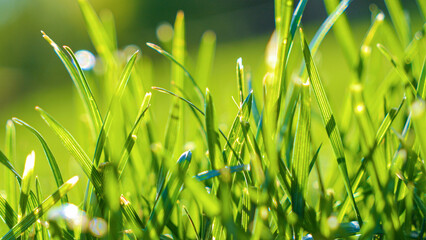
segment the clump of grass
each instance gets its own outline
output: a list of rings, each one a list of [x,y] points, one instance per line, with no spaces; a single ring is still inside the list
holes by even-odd
[[[6,149],[0,152],[0,161],[7,172],[5,179],[11,179],[19,185],[19,192],[12,186],[5,190],[7,197],[0,195],[0,217],[10,230],[0,239],[92,239],[98,237],[113,239],[330,239],[340,238],[361,239],[424,239],[426,224],[425,186],[426,126],[426,90],[425,25],[413,30],[399,1],[385,0],[391,21],[387,20],[387,14],[372,6],[372,23],[360,46],[356,45],[345,11],[350,6],[351,0],[324,0],[329,14],[310,42],[305,35],[301,21],[307,0],[300,0],[295,7],[292,0],[275,0],[276,31],[269,47],[277,51],[266,51],[275,63],[268,67],[260,89],[253,88],[251,83],[262,79],[251,79],[240,58],[236,61],[237,109],[231,127],[227,132],[218,127],[216,101],[209,90],[203,91],[200,86],[208,85],[215,49],[215,36],[211,31],[203,35],[197,66],[197,79],[186,68],[185,24],[183,11],[177,13],[170,53],[152,42],[146,44],[169,60],[172,66],[171,89],[151,87],[153,91],[165,93],[172,98],[164,136],[159,136],[163,131],[157,127],[150,102],[156,100],[149,91],[149,74],[143,74],[146,67],[136,51],[126,59],[119,58],[113,21],[109,18],[100,19],[86,0],[78,0],[88,31],[98,55],[104,65],[103,80],[95,98],[93,76],[86,76],[70,47],[59,47],[46,33],[42,34],[64,65],[82,102],[88,146],[82,145],[52,116],[40,107],[35,107],[41,117],[81,168],[88,180],[83,202],[70,203],[68,193],[78,181],[78,176],[64,182],[54,155],[40,132],[22,120],[15,118],[7,123]],[[336,116],[326,94],[332,90],[325,88],[315,57],[322,42],[332,27],[349,66],[348,78],[350,85],[343,103],[343,114]],[[43,197],[39,181],[33,172],[41,158],[33,152],[28,156],[22,177],[16,170],[13,163],[16,141],[15,126],[23,126],[40,141],[58,189],[47,197]],[[426,14],[424,1],[417,0],[424,24]],[[330,158],[323,157],[323,146],[331,146]],[[101,101],[106,102],[107,111],[102,115],[99,106]],[[46,213],[59,201],[60,206],[46,218]],[[337,182],[324,182],[324,176],[332,176]],[[302,52],[303,60],[297,59],[296,50]],[[333,166],[325,170],[321,164]]]

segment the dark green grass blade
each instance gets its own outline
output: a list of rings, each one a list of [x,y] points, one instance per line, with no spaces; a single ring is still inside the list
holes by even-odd
[[[188,78],[191,82],[199,95],[200,98],[201,96],[202,98],[203,94],[200,88],[194,79],[188,71],[176,58],[166,51],[164,50],[160,47],[159,46],[152,43],[146,43],[147,45],[148,46],[167,58],[168,59],[174,63],[182,69],[184,73]],[[203,100],[203,98],[200,99]]]
[[[103,194],[102,179],[101,175],[93,165],[88,156],[82,148],[77,142],[71,134],[45,111],[39,107],[36,107],[36,109],[40,114],[43,119],[47,124],[53,131],[61,140],[63,144],[72,155],[78,163],[97,191],[101,195]]]
[[[183,186],[185,176],[188,170],[192,155],[192,154],[189,150],[181,155],[179,159],[174,168],[169,173],[166,177],[166,184],[163,189],[158,200],[155,205],[151,214],[149,221],[147,225],[146,233],[150,236],[160,235],[163,231],[164,227],[167,223],[171,213],[175,205]]]
[[[41,134],[34,128],[30,125],[23,121],[17,118],[13,118],[13,121],[17,124],[23,126],[32,133],[36,136],[42,145],[45,154],[48,161],[50,167],[54,176],[55,181],[57,185],[57,187],[61,186],[63,183],[63,178],[55,158],[49,147]],[[62,200],[61,198],[61,200],[63,204],[68,202],[68,198],[66,194]]]
[[[27,215],[15,225],[13,227],[8,233],[1,238],[1,240],[13,240],[20,236],[22,233],[30,227],[40,218],[52,207],[69,191],[73,188],[78,181],[79,178],[76,176],[66,182],[55,192],[44,200],[42,204],[40,205]]]
[[[207,137],[207,142],[209,153],[209,157],[212,168],[215,169],[221,168],[224,164],[223,159],[221,159],[220,151],[218,149],[220,148],[216,124],[215,121],[215,116],[214,118],[215,112],[213,102],[211,95],[208,89],[206,91],[205,114],[205,122]]]
[[[299,111],[297,124],[293,147],[292,164],[293,174],[294,180],[292,186],[292,208],[295,213],[302,217],[303,217],[305,204],[306,187],[309,174],[310,152],[310,136],[311,114],[309,81],[308,83],[303,84],[299,103]]]
[[[16,224],[17,220],[18,219],[17,214],[10,205],[4,197],[0,194],[0,217],[3,221],[3,222],[7,224],[7,225],[10,229]]]
[[[34,151],[33,151],[26,157],[24,172],[22,178],[22,182],[20,194],[19,205],[18,218],[19,218],[25,215],[26,210],[27,206],[31,183],[32,182],[34,177],[35,155]]]
[[[132,70],[136,60],[139,51],[136,51],[129,60],[126,65],[120,77],[119,84],[110,102],[109,108],[101,128],[96,145],[93,162],[96,167],[100,163],[100,159],[103,151],[114,116],[117,112],[116,109],[118,106],[123,95]]]
[[[362,220],[357,206],[353,194],[348,174],[344,152],[343,145],[337,125],[328,100],[318,73],[310,52],[309,47],[304,37],[303,31],[301,30],[301,37],[303,53],[304,53],[305,62],[307,69],[314,93],[318,103],[325,128],[330,140],[334,153],[337,159],[338,166],[343,178],[344,183],[347,193],[350,198],[355,212],[359,222],[362,223]]]
[[[20,184],[21,184],[22,178],[10,162],[1,150],[0,152],[0,163],[1,163],[14,174],[17,179],[19,183]]]
[[[55,52],[58,56],[64,65],[70,76],[82,100],[90,118],[93,131],[95,133],[98,131],[102,123],[102,121],[100,113],[84,74],[75,57],[72,51],[69,47],[64,46],[68,53],[73,59],[74,63],[70,60],[62,49],[48,36],[43,32],[42,33],[44,38],[53,48]]]

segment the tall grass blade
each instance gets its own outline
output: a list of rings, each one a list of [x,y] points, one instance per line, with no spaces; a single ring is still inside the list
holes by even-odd
[[[0,194],[0,217],[3,221],[3,222],[7,224],[7,226],[11,229],[16,223],[18,218],[17,214],[13,209],[11,206],[4,197]]]
[[[304,55],[305,62],[314,93],[318,103],[323,121],[324,126],[329,137],[335,156],[336,156],[339,169],[342,175],[346,191],[351,200],[354,210],[358,219],[358,222],[362,223],[362,219],[355,201],[350,182],[347,169],[346,160],[344,152],[343,145],[337,125],[328,100],[318,73],[310,52],[309,47],[305,39],[302,29],[300,29],[301,37],[302,48]]]
[[[103,195],[102,179],[101,175],[93,165],[88,156],[82,148],[77,142],[71,134],[45,111],[39,107],[36,107],[36,109],[40,114],[42,118],[46,123],[61,140],[63,144],[71,154],[78,163],[95,188],[99,195]]]
[[[99,110],[85,76],[81,68],[72,51],[68,46],[64,46],[65,49],[71,57],[73,61],[73,63],[61,48],[47,35],[42,31],[43,37],[53,48],[55,52],[60,59],[64,65],[77,89],[78,93],[84,104],[85,108],[87,112],[90,117],[90,121],[92,132],[94,135],[99,129],[102,123],[101,116]]]
[[[213,63],[215,55],[216,45],[216,34],[212,31],[206,31],[202,36],[200,45],[198,53],[196,77],[200,86],[204,89],[207,85],[209,81],[211,73],[213,67]]]
[[[207,142],[209,153],[209,157],[211,165],[213,169],[217,169],[223,167],[224,163],[219,150],[220,148],[219,140],[219,136],[216,130],[217,129],[215,121],[215,116],[214,118],[215,112],[213,102],[211,95],[208,89],[206,91],[205,114],[205,122],[207,137]]]
[[[123,95],[132,70],[136,60],[139,51],[136,51],[131,57],[127,63],[124,69],[120,78],[119,84],[110,102],[109,108],[101,128],[96,145],[93,161],[94,165],[97,166],[99,165],[101,156],[104,149],[105,141],[106,143],[108,135],[115,113],[116,115],[117,108]]]

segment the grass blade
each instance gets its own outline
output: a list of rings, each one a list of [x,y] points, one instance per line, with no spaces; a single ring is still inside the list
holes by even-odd
[[[55,181],[58,187],[62,185],[63,184],[63,180],[62,175],[58,166],[55,158],[49,147],[41,134],[34,128],[30,125],[23,121],[17,118],[13,118],[13,121],[17,124],[23,126],[36,136],[42,145],[45,154],[48,161],[50,167],[54,176]],[[61,200],[63,204],[68,202],[68,198],[66,194],[62,200],[61,198]]]
[[[1,150],[0,153],[0,163],[1,163],[14,174],[19,183],[20,184],[21,184],[22,178],[10,162]]]
[[[211,95],[208,89],[206,91],[205,114],[205,121],[207,137],[207,142],[209,153],[209,157],[211,165],[213,169],[217,169],[223,167],[224,164],[223,159],[220,159],[221,157],[219,149],[220,149],[219,138],[218,134],[215,129],[217,129],[214,115],[215,113],[213,102]]]
[[[72,63],[63,50],[47,35],[42,31],[43,37],[53,48],[55,52],[62,62],[69,74],[77,90],[79,95],[83,102],[87,112],[90,117],[90,121],[92,132],[95,137],[95,134],[99,129],[102,123],[101,116],[97,105],[94,99],[93,95],[82,70],[72,51],[69,47],[64,46],[68,53],[72,57],[73,61]]]
[[[337,159],[338,166],[343,178],[345,187],[348,195],[350,198],[355,212],[359,222],[362,224],[362,220],[357,206],[355,201],[350,182],[347,169],[345,156],[344,154],[343,145],[337,125],[328,100],[318,73],[310,52],[309,47],[305,39],[302,29],[300,29],[301,36],[302,48],[304,54],[305,62],[314,93],[318,103],[323,121],[324,126],[328,135],[335,155]]]
[[[294,212],[303,218],[305,203],[306,187],[309,174],[310,154],[310,135],[311,115],[309,82],[303,84],[299,104],[299,111],[297,124],[293,147],[292,163],[294,180],[292,186],[292,207]]]
[[[116,109],[123,95],[132,70],[136,60],[139,51],[136,51],[129,60],[126,65],[122,73],[118,87],[115,92],[110,102],[109,108],[101,128],[96,145],[93,161],[94,165],[97,166],[99,165],[102,152],[104,148],[112,122],[113,117],[116,113]]]
[[[55,192],[44,200],[42,204],[40,205],[27,215],[21,220],[5,235],[0,240],[13,240],[20,236],[21,234],[31,226],[52,207],[68,192],[75,186],[79,179],[77,175],[66,182]]]
[[[20,206],[19,211],[18,218],[21,219],[25,214],[26,209],[28,201],[28,199],[31,183],[33,179],[34,175],[35,158],[35,154],[32,150],[31,154],[28,155],[26,159],[24,171],[22,179],[22,183],[21,188],[19,206]]]
[[[7,224],[7,226],[11,229],[16,223],[18,218],[16,213],[11,206],[4,197],[0,194],[0,217],[3,221],[3,222]]]
[[[136,235],[140,235],[142,232],[143,227],[144,229],[144,225],[142,221],[139,217],[136,211],[133,207],[131,203],[122,195],[121,194],[120,199],[121,211],[126,218],[128,222],[132,225],[133,229],[133,231]]]
[[[204,89],[208,84],[212,69],[215,55],[216,43],[216,34],[212,31],[207,31],[202,35],[200,47],[198,52],[196,77],[200,86]]]
[[[98,193],[102,196],[103,192],[102,182],[102,178],[100,174],[94,166],[85,152],[70,133],[54,119],[46,112],[44,110],[37,106],[36,109],[40,114],[42,118],[46,123],[61,140],[63,144],[71,154],[78,163],[95,188]]]

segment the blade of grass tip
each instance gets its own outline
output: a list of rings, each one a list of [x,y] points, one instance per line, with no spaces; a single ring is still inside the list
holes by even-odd
[[[207,87],[210,77],[212,70],[214,60],[215,56],[216,42],[216,34],[212,31],[205,31],[202,36],[200,47],[198,52],[196,77],[198,80],[199,85],[203,88]]]
[[[74,53],[71,48],[67,46],[63,46],[63,47],[67,52],[73,61],[74,65],[76,68],[79,74],[80,78],[77,79],[80,81],[79,86],[83,87],[82,91],[84,94],[84,100],[89,108],[89,112],[92,119],[91,119],[94,123],[96,128],[95,129],[97,132],[102,124],[102,120],[100,112],[91,90],[84,73]]]
[[[193,220],[192,219],[192,218],[189,213],[188,209],[184,206],[182,206],[184,210],[187,217],[191,224],[193,229],[196,236],[196,239],[199,240],[200,240],[200,237],[198,233],[195,225]]]
[[[209,153],[209,157],[212,169],[216,169],[220,168],[224,166],[224,161],[221,157],[220,151],[220,147],[217,130],[215,119],[215,111],[212,98],[209,89],[206,89],[205,115],[205,122],[207,137],[207,142]]]
[[[79,6],[84,18],[89,35],[94,46],[97,52],[105,61],[110,62],[114,62],[114,56],[115,48],[113,42],[110,38],[104,26],[96,14],[95,10],[92,7],[87,0],[78,0]]]
[[[185,176],[188,170],[192,155],[191,151],[187,151],[181,155],[172,171],[170,171],[166,179],[166,184],[161,193],[160,196],[153,209],[150,216],[145,233],[149,236],[155,236],[161,234],[163,231],[164,227],[167,223],[169,218],[178,198],[181,191],[183,187]]]
[[[389,50],[382,45],[381,44],[377,44],[377,47],[379,50],[386,58],[392,65],[396,70],[398,74],[404,82],[405,84],[409,84],[413,93],[416,93],[416,89],[413,83],[405,71],[402,65],[395,56],[392,55]]]
[[[61,140],[63,144],[71,154],[78,163],[95,188],[98,194],[103,195],[102,178],[100,174],[94,166],[85,152],[70,133],[61,125],[46,112],[41,108],[37,106],[35,109],[39,112],[42,118],[46,123]]]
[[[22,182],[20,194],[19,207],[18,221],[19,220],[25,215],[25,213],[28,201],[28,197],[32,180],[34,176],[35,156],[34,150],[27,156],[26,160],[25,165]]]
[[[309,173],[310,151],[310,125],[311,121],[310,92],[310,82],[305,82],[302,87],[299,104],[299,111],[293,147],[292,163],[294,180],[292,186],[292,208],[294,212],[303,218],[305,205],[306,187]]]
[[[1,240],[13,240],[17,238],[26,230],[30,227],[40,218],[64,196],[68,192],[75,186],[79,179],[77,175],[66,182],[55,192],[44,200],[42,204],[29,213],[23,218],[17,224],[13,226],[13,228],[2,237]]]
[[[112,122],[113,118],[117,111],[116,107],[117,108],[123,95],[129,79],[139,51],[136,51],[129,60],[126,65],[121,75],[120,79],[119,84],[110,102],[108,111],[107,112],[99,134],[97,141],[94,155],[93,160],[94,166],[98,166],[100,162],[100,158],[102,154]]]
[[[153,49],[170,60],[178,66],[183,70],[185,75],[186,75],[193,85],[195,89],[198,94],[198,97],[200,97],[200,101],[203,102],[204,102],[204,96],[200,88],[194,79],[191,75],[181,63],[177,60],[171,54],[164,50],[162,48],[155,44],[151,43],[147,42],[149,43],[146,43],[147,46]]]
[[[3,196],[4,195],[0,194],[0,217],[3,221],[3,222],[7,224],[7,226],[11,229],[16,223],[18,218],[16,213],[11,206]]]
[[[74,65],[62,49],[47,35],[42,31],[43,37],[53,48],[55,52],[62,62],[69,74],[77,90],[79,95],[83,102],[86,110],[90,118],[90,122],[92,131],[94,135],[98,131],[100,127],[102,122],[101,118],[100,113],[97,106],[86,79],[74,55],[70,49],[66,47],[65,48],[73,59],[74,61]]]
[[[129,223],[131,224],[133,232],[139,237],[142,233],[142,229],[144,228],[144,224],[140,218],[139,217],[136,211],[132,205],[130,201],[128,201],[122,194],[120,197],[121,210],[123,214]]]
[[[152,89],[156,90],[163,93],[169,94],[180,99],[181,100],[185,102],[193,108],[203,115],[205,115],[205,113],[203,111],[190,101],[185,98],[180,96],[169,90],[162,88],[153,86]]]
[[[137,136],[140,124],[141,123],[144,116],[150,105],[151,94],[150,92],[145,95],[145,96],[140,108],[137,119],[136,120],[126,140],[124,147],[122,151],[121,157],[118,163],[118,175],[119,175],[118,179],[121,179],[122,174],[129,158],[132,149],[137,139]]]
[[[23,121],[17,118],[13,118],[13,121],[17,124],[23,126],[32,133],[36,136],[42,145],[45,154],[54,177],[57,187],[61,186],[63,184],[63,180],[62,175],[59,168],[56,160],[54,156],[46,142],[41,134],[34,128],[30,125]],[[61,198],[61,202],[64,204],[68,202],[68,198],[66,194],[62,200]]]
[[[212,217],[217,216],[219,215],[221,210],[221,206],[220,202],[215,195],[212,194],[208,192],[208,191],[202,182],[195,180],[195,178],[187,176],[185,179],[185,189],[189,190],[198,204],[202,206],[203,213],[204,212],[205,212],[207,216]]]
[[[245,83],[244,68],[242,63],[242,59],[241,57],[237,59],[236,71],[237,73],[237,80],[239,93],[240,101],[240,106],[242,106],[242,104],[244,101],[244,92],[245,86],[244,88]]]
[[[324,89],[314,62],[311,55],[308,44],[306,42],[302,28],[300,28],[302,50],[304,54],[305,62],[314,93],[318,103],[323,121],[323,123],[332,146],[335,155],[337,159],[338,166],[343,178],[344,183],[347,193],[350,198],[359,223],[362,225],[362,219],[355,201],[350,182],[347,169],[346,161],[344,153],[343,145],[337,125]]]
[[[185,64],[185,54],[186,49],[185,38],[185,20],[183,11],[179,10],[177,13],[174,24],[174,29],[172,43],[172,54],[176,59],[179,62],[183,65]],[[184,71],[178,65],[172,64],[171,70],[172,82],[174,82],[177,87],[184,89]]]
[[[394,26],[401,42],[404,47],[408,45],[411,33],[410,32],[410,27],[403,9],[399,0],[384,0],[386,7],[390,14],[391,19]]]
[[[226,165],[235,165],[240,157],[241,156],[235,155],[234,151],[238,154],[241,150],[243,145],[244,145],[244,141],[238,142],[243,139],[243,131],[242,127],[240,123],[241,120],[247,122],[250,116],[251,112],[252,97],[253,93],[251,91],[244,101],[235,118],[227,138],[229,142],[232,146],[232,150],[228,145],[225,145],[224,151],[225,151],[224,155],[226,158]]]
[[[224,168],[216,170],[205,171],[200,173],[195,176],[194,177],[199,181],[203,181],[217,177],[223,174],[224,174],[224,172],[232,173],[244,171],[250,171],[251,169],[250,165],[246,164],[239,164],[241,165],[231,166],[225,166]]]

